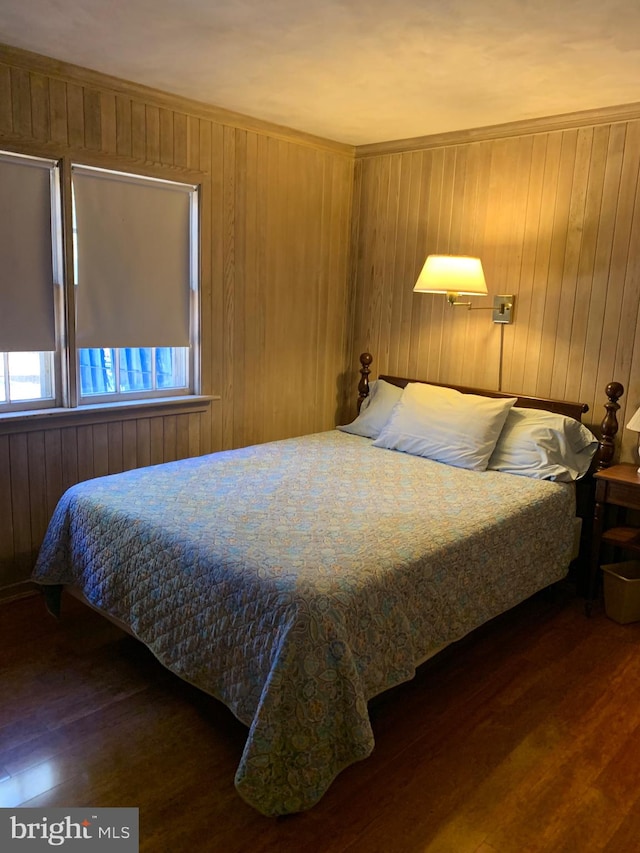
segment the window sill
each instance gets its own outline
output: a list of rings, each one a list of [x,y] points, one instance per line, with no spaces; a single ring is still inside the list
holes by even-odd
[[[125,401],[86,405],[74,409],[66,408],[54,408],[6,413],[0,414],[0,435],[74,426],[127,420],[175,414],[187,414],[205,412],[211,403],[221,398],[211,395],[192,395],[181,397],[153,398],[129,402]]]

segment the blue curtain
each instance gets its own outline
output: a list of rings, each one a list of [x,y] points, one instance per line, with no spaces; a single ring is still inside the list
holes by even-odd
[[[117,350],[93,348],[80,350],[80,370],[81,394],[85,396],[116,392],[116,381],[114,360]],[[130,392],[153,390],[153,348],[124,348],[120,350],[120,392]],[[174,386],[172,347],[158,347],[156,351],[156,376],[157,388],[168,388]]]

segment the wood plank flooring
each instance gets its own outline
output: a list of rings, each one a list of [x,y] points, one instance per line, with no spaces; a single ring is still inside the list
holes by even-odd
[[[374,700],[370,709],[377,744],[372,757],[343,771],[320,803],[307,813],[276,819],[264,818],[244,803],[235,792],[232,780],[243,749],[245,729],[222,705],[166,672],[145,648],[72,599],[65,599],[61,621],[49,617],[39,596],[0,605],[0,806],[136,806],[140,808],[141,851],[244,853],[248,851],[304,851],[308,853],[415,853],[432,850],[454,853],[521,853],[525,851],[624,853],[640,850],[640,623],[621,627],[598,610],[590,620],[568,589],[558,589],[539,595],[452,647],[422,667],[414,680]]]

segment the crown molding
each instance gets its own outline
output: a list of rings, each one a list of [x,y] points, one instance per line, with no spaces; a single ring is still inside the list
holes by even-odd
[[[58,78],[67,82],[124,95],[164,109],[169,109],[219,124],[265,135],[285,141],[354,158],[355,146],[327,139],[219,107],[176,95],[49,57],[0,43],[0,63]]]
[[[640,119],[640,102],[629,104],[612,106],[547,117],[516,121],[507,123],[405,139],[356,146],[355,157],[359,159],[383,155],[459,145],[496,139],[560,131],[575,128],[630,121]]]

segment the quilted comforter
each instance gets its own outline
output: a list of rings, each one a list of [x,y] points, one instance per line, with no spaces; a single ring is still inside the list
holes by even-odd
[[[371,753],[374,743],[367,708],[368,699],[414,675],[415,667],[440,648],[565,575],[573,546],[574,495],[567,486],[494,472],[474,472],[371,446],[368,439],[333,431],[103,477],[73,486],[61,499],[51,521],[33,576],[38,583],[78,585],[93,605],[127,624],[168,669],[223,701],[250,730],[235,779],[238,792],[263,814],[274,815],[307,809],[319,799],[342,768]]]

